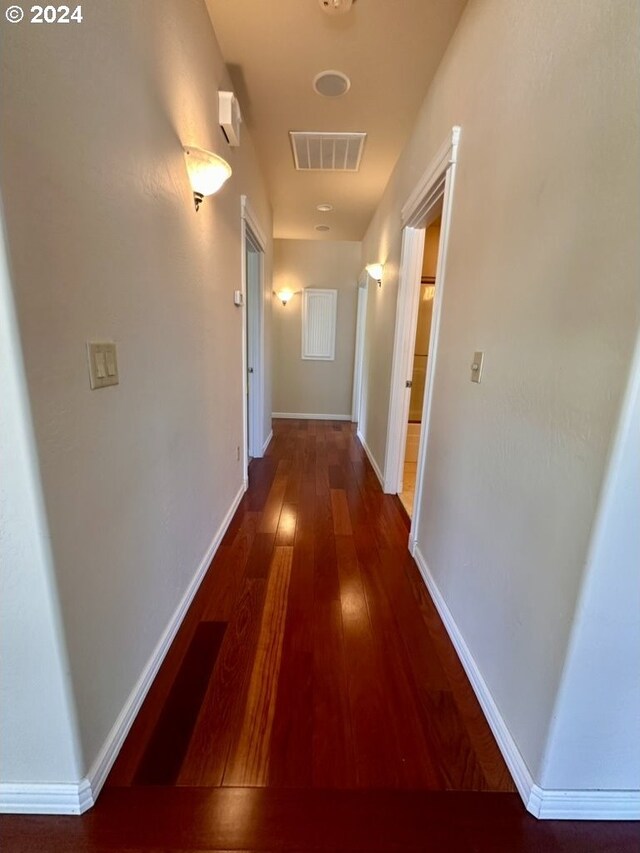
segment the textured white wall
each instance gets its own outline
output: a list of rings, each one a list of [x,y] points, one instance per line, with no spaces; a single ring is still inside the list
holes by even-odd
[[[233,305],[233,289],[241,286],[240,194],[247,194],[266,235],[271,235],[271,211],[246,127],[240,149],[228,149],[217,124],[217,90],[230,85],[205,6],[201,0],[111,0],[84,3],[82,25],[2,27],[2,116],[0,164],[18,317],[55,568],[86,771],[102,745],[244,480],[235,447],[242,444],[241,311]],[[235,172],[226,186],[195,213],[181,146],[184,141],[214,150],[228,158]],[[92,393],[89,388],[84,341],[110,337],[117,342],[121,385]],[[271,291],[269,246],[265,289]],[[266,339],[269,335],[270,310],[266,312]],[[264,407],[271,412],[268,388]]]
[[[640,537],[638,533],[640,508],[640,337],[620,421],[587,562],[585,582],[581,595],[560,692],[555,706],[552,733],[547,746],[542,781],[544,787],[554,789],[578,788],[640,789],[640,676]]]
[[[357,298],[357,281],[361,266],[361,243],[348,241],[276,240],[274,244],[273,286],[276,292],[287,287],[294,291],[300,291],[308,287],[338,289],[335,361],[310,361],[301,359],[301,325],[302,293],[298,292],[287,305],[283,306],[277,298],[273,298],[273,411],[280,413],[303,413],[351,416]]]
[[[4,229],[0,227],[0,756],[0,782],[47,782],[53,780],[71,782],[77,779],[79,768],[77,734],[56,593],[52,586],[50,551],[43,511],[37,464],[33,451],[32,432],[5,247]]]
[[[422,513],[418,521],[418,542],[437,584],[531,772],[537,780],[562,670],[594,521],[637,331],[640,263],[637,235],[640,215],[638,129],[638,4],[629,0],[593,2],[538,0],[471,0],[421,108],[414,130],[365,238],[362,257],[386,259],[385,284],[369,301],[366,368],[369,378],[365,439],[383,467],[400,243],[399,210],[455,123],[462,126]],[[469,382],[469,366],[474,350],[486,351],[482,385]]]

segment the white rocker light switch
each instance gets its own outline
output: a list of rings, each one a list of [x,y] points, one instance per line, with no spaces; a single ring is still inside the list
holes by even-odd
[[[87,342],[87,348],[88,360],[89,364],[90,386],[93,390],[113,385],[119,384],[116,350],[116,345],[112,342]]]

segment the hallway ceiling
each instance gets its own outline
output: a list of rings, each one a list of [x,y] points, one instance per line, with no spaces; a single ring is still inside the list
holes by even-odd
[[[274,214],[274,236],[278,238],[361,240],[411,129],[417,112],[467,0],[357,0],[348,14],[332,16],[323,13],[317,0],[205,0],[241,106],[244,122],[252,136],[269,188]],[[368,133],[359,172],[296,172],[289,137],[291,131],[364,132]],[[320,72],[329,69],[343,71],[351,80],[351,88],[339,98],[323,97],[312,90],[313,78]],[[320,213],[315,207],[323,202],[334,206],[330,213]],[[319,224],[330,225],[330,230],[319,234],[314,228]]]

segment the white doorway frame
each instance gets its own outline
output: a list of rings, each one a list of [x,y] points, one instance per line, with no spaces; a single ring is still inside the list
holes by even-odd
[[[264,261],[266,246],[266,238],[253,209],[250,204],[246,195],[241,195],[241,281],[243,298],[242,335],[242,376],[243,420],[243,464],[245,489],[248,485],[248,469],[249,457],[262,457],[264,453],[264,387],[265,383],[264,368],[264,316],[265,312]],[[247,308],[248,284],[247,251],[257,252],[259,258],[257,299],[249,333],[252,338],[251,349],[255,356],[253,367],[251,394],[248,386],[247,337],[248,323]]]
[[[368,293],[368,275],[364,269],[358,280],[357,303],[356,334],[354,356],[354,369],[351,422],[360,423],[361,418],[362,384],[363,363]]]
[[[400,211],[403,229],[392,368],[392,375],[384,476],[384,489],[385,493],[398,494],[402,489],[403,471],[411,388],[408,384],[412,376],[413,350],[416,332],[425,234],[426,227],[435,217],[437,210],[442,203],[441,224],[430,343],[425,387],[413,509],[408,547],[413,551],[422,497],[431,409],[434,377],[437,364],[439,331],[446,275],[446,260],[451,221],[453,190],[461,128],[455,125]]]

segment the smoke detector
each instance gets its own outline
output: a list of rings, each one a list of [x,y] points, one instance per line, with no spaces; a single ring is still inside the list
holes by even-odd
[[[344,95],[350,88],[351,82],[348,76],[342,72],[335,70],[327,70],[321,72],[314,77],[312,85],[315,92],[326,97],[336,98]]]
[[[333,15],[339,15],[347,13],[351,8],[354,0],[319,0],[319,4],[321,8],[326,14]]]

